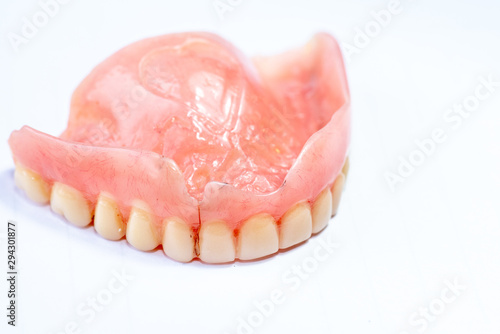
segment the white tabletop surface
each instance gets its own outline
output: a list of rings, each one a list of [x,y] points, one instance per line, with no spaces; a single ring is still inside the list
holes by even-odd
[[[496,1],[367,0],[323,1],[206,0],[192,1],[61,1],[56,7],[50,0],[1,1],[0,6],[0,268],[0,333],[316,333],[410,334],[421,333],[500,333],[500,97],[500,3]],[[276,53],[303,44],[317,31],[334,33],[344,48],[352,98],[353,126],[351,152],[351,170],[339,213],[325,231],[299,247],[261,261],[212,266],[196,262],[181,264],[166,258],[161,251],[146,254],[135,250],[124,241],[112,242],[99,237],[93,228],[82,229],[71,226],[45,206],[33,205],[13,184],[13,164],[7,142],[10,132],[26,124],[57,136],[66,126],[70,94],[92,68],[116,50],[140,38],[188,30],[208,30],[222,35],[250,55]],[[17,327],[7,326],[7,259],[6,232],[8,219],[18,223]],[[11,39],[42,10],[42,2],[52,14],[33,34],[18,44]],[[471,112],[456,113],[453,106],[466,103]],[[316,248],[323,247],[325,256],[320,262],[314,256]],[[428,143],[429,152],[425,156],[418,143]],[[110,292],[109,283],[119,287]],[[214,5],[227,9],[222,14]]]

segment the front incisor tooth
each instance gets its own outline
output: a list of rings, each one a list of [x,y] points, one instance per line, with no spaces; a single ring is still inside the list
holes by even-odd
[[[162,241],[164,251],[166,255],[175,260],[181,262],[188,262],[192,260],[195,252],[194,249],[195,243],[193,230],[181,219],[177,217],[171,217],[173,218],[168,218],[163,221],[164,225],[164,229]]]
[[[127,241],[135,248],[144,251],[149,251],[154,249],[158,246],[160,242],[158,234],[153,224],[153,217],[149,209],[146,204],[137,203],[132,207],[129,218],[127,223],[126,234]]]
[[[221,221],[211,221],[206,223],[202,223],[199,234],[200,258],[203,261],[209,263],[221,263],[233,261],[235,258],[235,248],[233,232],[225,222]]]
[[[106,239],[113,240],[120,240],[125,234],[125,226],[118,206],[110,194],[100,194],[96,206],[94,218],[94,226],[97,232]]]
[[[277,226],[273,217],[268,214],[257,214],[243,223],[240,229],[238,237],[237,257],[242,260],[250,260],[266,256],[277,252],[279,248],[279,242]]]
[[[332,208],[332,195],[328,187],[319,194],[312,206],[312,233],[317,233],[324,229],[328,223],[331,216]]]
[[[28,198],[38,203],[43,204],[48,204],[50,197],[50,187],[38,174],[20,166],[16,166],[14,177],[15,183],[20,189],[24,190]]]
[[[64,216],[68,221],[77,226],[82,227],[87,226],[92,220],[92,212],[88,202],[79,191],[67,185],[57,182],[53,186],[51,194],[51,207],[53,211]]]
[[[346,176],[342,173],[340,173],[336,179],[333,185],[331,190],[332,196],[332,211],[331,216],[335,216],[337,213],[341,197],[345,182]]]
[[[305,202],[301,202],[292,207],[282,216],[281,221],[280,228],[279,247],[282,249],[295,245],[309,238],[312,232],[312,223],[311,210],[309,204]]]

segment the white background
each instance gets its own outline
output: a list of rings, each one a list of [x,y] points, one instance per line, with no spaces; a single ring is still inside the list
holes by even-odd
[[[3,1],[0,5],[0,221],[1,227],[0,268],[6,268],[6,227],[8,218],[18,222],[18,326],[14,329],[6,325],[7,286],[4,277],[0,281],[0,333],[64,333],[66,325],[76,322],[81,333],[237,333],[239,322],[264,320],[255,327],[238,330],[242,333],[471,333],[500,333],[500,218],[499,214],[500,186],[500,86],[457,126],[444,120],[447,110],[471,97],[483,76],[500,81],[500,6],[498,1],[460,1],[400,0],[400,13],[347,59],[346,63],[353,104],[353,130],[351,152],[351,171],[338,216],[331,221],[328,229],[305,244],[262,261],[215,266],[198,263],[180,264],[165,257],[161,251],[146,254],[135,250],[124,241],[112,242],[99,237],[92,227],[84,229],[73,227],[45,207],[35,205],[13,186],[13,164],[7,144],[9,133],[25,124],[56,136],[65,128],[71,92],[92,68],[118,49],[141,38],[186,30],[206,30],[218,33],[250,55],[275,53],[303,44],[317,31],[331,32],[345,46],[354,45],[357,32],[374,20],[369,13],[387,8],[389,1],[295,1],[233,0],[234,8],[220,19],[211,0],[189,1],[70,1],[16,53],[6,34],[21,32],[24,17],[29,19],[41,9],[37,1]],[[397,171],[402,156],[405,160],[418,149],[415,140],[429,139],[434,128],[442,128],[447,139],[392,191],[384,175]],[[123,271],[134,277],[92,320],[76,311],[106,289],[115,272]],[[299,279],[290,272],[293,266],[311,265],[315,247],[331,239],[339,246],[306,277]],[[263,316],[255,304],[269,299],[274,289],[282,291],[284,301]],[[439,301],[448,281],[463,286],[453,302],[444,305]],[[435,314],[426,321],[417,313],[431,305]],[[292,276],[301,283],[297,288],[283,278]]]

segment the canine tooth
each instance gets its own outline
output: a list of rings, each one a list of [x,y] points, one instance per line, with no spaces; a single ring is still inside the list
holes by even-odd
[[[331,189],[332,197],[332,211],[331,215],[332,217],[336,215],[337,213],[341,197],[345,182],[346,178],[346,176],[342,173],[340,173],[336,179]]]
[[[317,233],[324,229],[328,223],[331,216],[332,208],[332,195],[329,189],[327,187],[319,194],[312,206],[312,211],[311,209],[312,217],[312,233]]]
[[[176,217],[168,218],[163,221],[164,225],[163,240],[162,238],[163,249],[166,255],[175,260],[181,262],[188,262],[192,260],[194,256],[194,248],[195,244],[194,237],[194,233],[190,227],[181,219]]]
[[[258,258],[272,254],[278,251],[279,247],[279,242],[277,226],[273,217],[268,214],[257,214],[245,221],[240,229],[238,238],[237,257],[242,260],[249,260]]]
[[[94,226],[97,232],[106,239],[113,240],[119,240],[125,235],[125,225],[118,206],[112,197],[107,194],[100,194],[96,206],[94,218]]]
[[[312,223],[311,210],[309,204],[304,201],[293,206],[283,215],[281,219],[279,243],[279,247],[282,249],[287,248],[308,239],[311,235],[312,231]]]
[[[14,177],[15,179],[15,183],[20,189],[24,190],[28,198],[36,202],[41,204],[45,204],[49,202],[50,196],[50,187],[38,174],[33,172],[28,169],[18,166],[16,166]]]
[[[52,189],[51,196],[51,207],[53,211],[65,217],[68,221],[77,226],[82,227],[87,226],[92,220],[92,213],[88,202],[79,191],[67,185],[57,182],[55,182]]]
[[[232,231],[224,221],[210,221],[212,222],[202,223],[199,234],[200,258],[203,261],[210,263],[220,263],[233,261],[235,258],[235,245]]]
[[[153,217],[147,205],[142,202],[136,201],[131,209],[126,229],[126,237],[128,242],[135,248],[144,251],[154,250],[160,243],[158,234],[153,224]]]

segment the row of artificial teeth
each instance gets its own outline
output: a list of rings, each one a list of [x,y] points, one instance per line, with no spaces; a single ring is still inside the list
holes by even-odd
[[[144,251],[153,250],[161,244],[166,255],[177,261],[188,262],[197,257],[208,263],[219,263],[230,262],[236,259],[251,260],[269,255],[307,240],[311,235],[324,229],[332,216],[336,214],[348,169],[348,159],[332,186],[325,188],[312,203],[305,201],[294,204],[277,222],[271,215],[263,213],[252,216],[243,223],[236,236],[233,230],[223,221],[202,222],[199,231],[195,231],[184,221],[176,216],[163,219],[161,232],[155,227],[153,214],[147,204],[141,201],[134,201],[126,224],[113,195],[101,192],[94,211],[90,204],[79,191],[67,185],[57,182],[51,186],[37,174],[21,166],[16,166],[15,175],[16,185],[25,191],[30,200],[43,204],[50,203],[53,211],[63,216],[74,225],[82,227],[87,226],[93,221],[95,230],[103,237],[110,240],[118,240],[125,236],[128,242],[137,249]]]

